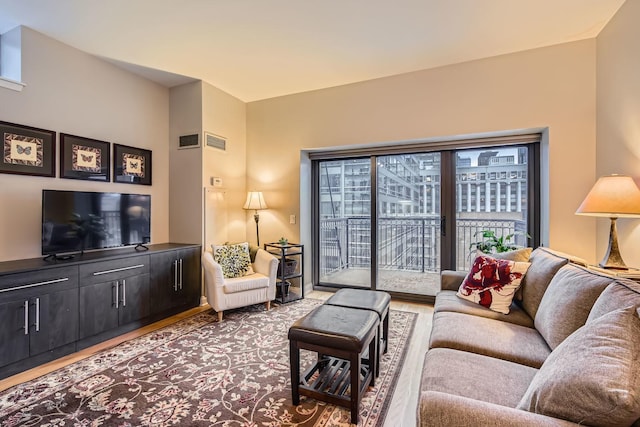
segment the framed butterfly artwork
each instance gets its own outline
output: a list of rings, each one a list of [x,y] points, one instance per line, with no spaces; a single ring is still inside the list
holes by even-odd
[[[123,145],[114,144],[114,151],[113,170],[114,182],[144,185],[152,185],[152,151]]]
[[[78,179],[105,182],[110,182],[110,143],[103,141],[61,133],[60,138],[60,178]]]
[[[27,126],[0,121],[0,134],[2,138],[2,159],[0,163],[0,173],[5,173],[51,177],[56,177],[55,164],[56,132]]]

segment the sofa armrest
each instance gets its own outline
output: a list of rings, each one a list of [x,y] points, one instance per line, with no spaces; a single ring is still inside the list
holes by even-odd
[[[440,277],[441,290],[452,290],[457,291],[462,283],[468,272],[461,271],[447,270],[442,270]]]
[[[489,425],[497,427],[528,426],[544,427],[575,426],[579,425],[572,422],[482,401],[450,394],[432,391],[421,392],[418,415],[418,425],[422,427],[432,426],[436,427],[445,426],[454,426],[464,427],[472,425]]]

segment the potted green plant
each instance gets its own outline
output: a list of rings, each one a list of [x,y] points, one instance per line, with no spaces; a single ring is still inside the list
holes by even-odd
[[[476,249],[488,254],[506,252],[521,248],[512,241],[517,234],[522,234],[530,237],[527,233],[517,232],[501,236],[497,236],[493,230],[481,230],[474,233],[474,237],[481,235],[483,240],[472,242],[469,247],[470,250]]]

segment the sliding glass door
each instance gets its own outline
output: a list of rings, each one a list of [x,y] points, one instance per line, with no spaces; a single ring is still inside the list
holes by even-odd
[[[381,290],[414,294],[433,295],[439,290],[439,283],[441,235],[440,188],[441,176],[440,171],[441,157],[440,153],[419,153],[384,156],[377,157],[377,286]]]
[[[319,201],[318,205],[319,231],[319,239],[317,247],[319,254],[319,280],[324,284],[371,288],[371,162],[369,158],[347,160],[323,161],[318,164],[319,184]]]
[[[489,146],[432,151],[424,150],[397,154],[397,148],[390,153],[375,152],[367,156],[339,159],[314,159],[314,210],[316,227],[314,231],[314,285],[379,289],[394,293],[433,297],[440,289],[440,270],[445,269],[466,270],[473,256],[472,243],[482,239],[482,231],[490,231],[499,236],[511,236],[511,242],[520,246],[535,245],[539,242],[537,177],[539,145],[533,142],[525,145]]]

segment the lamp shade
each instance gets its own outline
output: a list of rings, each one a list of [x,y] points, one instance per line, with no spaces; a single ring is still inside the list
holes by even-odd
[[[262,192],[250,191],[252,192],[248,192],[246,201],[242,209],[255,210],[262,210],[268,208],[263,196]]]
[[[640,190],[631,177],[618,175],[612,175],[600,177],[577,210],[575,214],[583,215],[607,217],[611,218],[624,217],[640,217]]]

